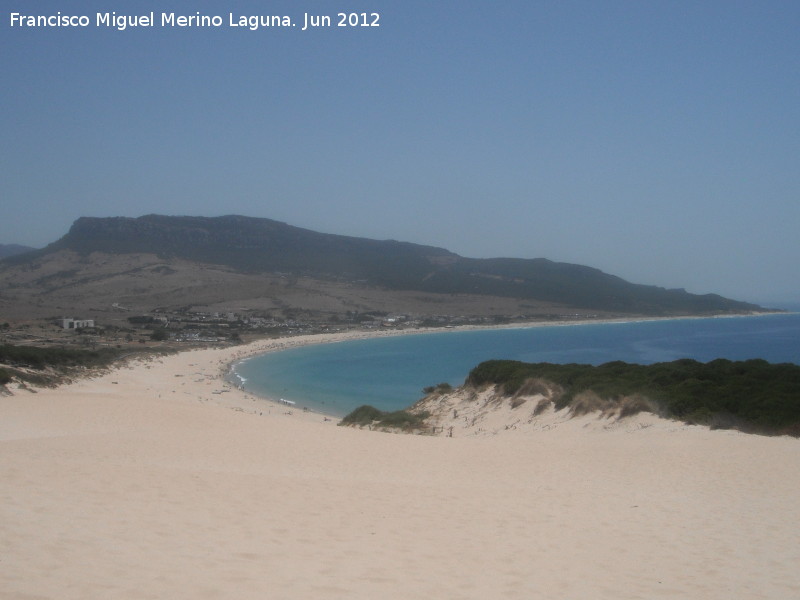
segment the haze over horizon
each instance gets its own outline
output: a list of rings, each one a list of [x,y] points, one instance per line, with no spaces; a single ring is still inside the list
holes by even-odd
[[[800,217],[800,5],[793,2],[652,3],[608,2],[402,3],[357,0],[341,6],[320,0],[193,2],[191,8],[150,1],[63,3],[48,0],[0,10],[0,74],[4,80],[0,191],[7,217],[0,224],[0,241],[40,247],[59,239],[79,216],[140,216],[148,213],[209,216],[233,214],[274,219],[321,232],[440,246],[467,257],[537,257],[592,266],[630,281],[759,302],[799,302]],[[224,17],[225,26],[200,28],[11,27],[10,13],[92,15],[102,10],[131,15],[172,11]],[[291,15],[298,27],[247,29],[227,26],[228,15]],[[380,12],[380,27],[336,28],[337,11]],[[333,15],[333,27],[301,31],[305,13]]]

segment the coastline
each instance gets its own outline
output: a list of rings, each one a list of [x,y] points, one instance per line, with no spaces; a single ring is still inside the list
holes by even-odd
[[[239,387],[233,377],[238,377],[247,393],[281,408],[287,408],[280,401],[278,397],[246,389],[246,382],[241,382],[241,377],[236,371],[236,366],[241,362],[263,355],[301,347],[361,340],[414,335],[432,335],[470,331],[521,330],[548,327],[564,327],[652,322],[685,321],[691,320],[763,317],[783,313],[766,312],[749,314],[702,316],[636,317],[548,321],[536,321],[521,323],[490,325],[469,325],[432,328],[365,330],[296,336],[255,341],[241,347],[241,355],[229,361],[223,378],[235,387]],[[338,421],[344,416],[327,413],[317,406],[305,410],[317,413]],[[414,401],[410,399],[409,406]]]
[[[478,597],[634,599],[661,595],[710,598],[787,598],[800,596],[800,505],[798,441],[679,426],[604,429],[588,416],[534,434],[454,438],[392,435],[337,427],[321,415],[267,404],[221,381],[230,364],[244,356],[279,349],[289,340],[270,340],[224,349],[193,350],[159,358],[137,359],[113,371],[53,389],[12,390],[15,395],[0,397],[0,475],[4,482],[0,512],[0,589],[13,598],[122,598],[173,597],[214,598],[313,597],[399,600],[423,595],[452,600]],[[342,336],[290,340],[292,344],[342,340]]]

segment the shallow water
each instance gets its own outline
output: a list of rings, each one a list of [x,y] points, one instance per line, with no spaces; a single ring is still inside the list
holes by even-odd
[[[606,323],[472,331],[453,331],[351,341],[302,347],[255,357],[237,365],[235,370],[245,383],[245,388],[255,394],[274,399],[285,398],[298,405],[341,417],[362,404],[370,404],[383,410],[395,410],[407,407],[423,395],[421,388],[441,382],[460,385],[474,366],[485,360],[500,358],[536,362],[600,364],[615,360],[647,364],[684,358],[693,358],[704,362],[718,358],[737,360],[760,358],[773,362],[800,362],[800,314],[777,314],[752,317],[685,319],[621,323]]]

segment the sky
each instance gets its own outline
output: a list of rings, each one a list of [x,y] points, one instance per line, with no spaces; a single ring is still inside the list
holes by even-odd
[[[592,266],[630,281],[763,303],[800,301],[800,1],[584,1],[350,0],[80,1],[0,0],[0,208],[0,242],[41,247],[63,236],[76,218],[151,214],[266,217],[322,232],[435,245],[469,257],[537,257]],[[10,25],[13,14],[88,16],[88,27],[35,27]],[[96,27],[96,12],[128,15],[156,14],[154,27]],[[220,27],[161,27],[161,14],[221,16]],[[295,27],[230,27],[230,16],[289,15]],[[377,27],[338,27],[338,12],[378,13]],[[305,13],[331,16],[331,26],[302,30]]]

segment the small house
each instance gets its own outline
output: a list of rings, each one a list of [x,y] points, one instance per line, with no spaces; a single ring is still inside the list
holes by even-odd
[[[63,329],[73,329],[92,328],[96,325],[93,319],[87,319],[81,320],[69,318],[63,318],[60,322]]]

